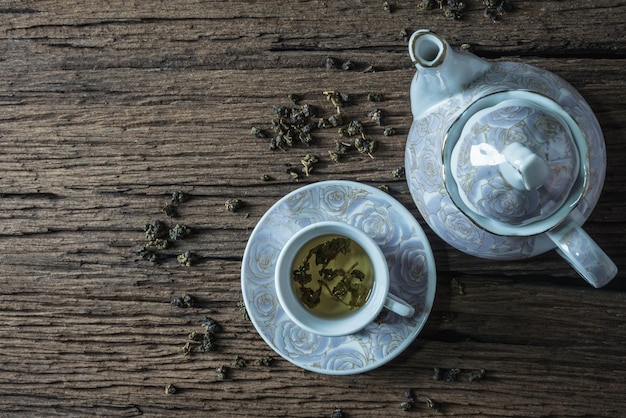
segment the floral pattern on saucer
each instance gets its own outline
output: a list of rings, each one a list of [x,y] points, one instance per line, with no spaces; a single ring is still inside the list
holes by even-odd
[[[326,181],[308,185],[294,191],[279,200],[260,220],[249,239],[242,262],[242,291],[248,313],[259,334],[278,354],[299,367],[320,373],[337,375],[361,373],[379,367],[394,358],[410,345],[422,329],[431,310],[435,294],[436,280],[434,258],[428,241],[418,222],[404,206],[387,194],[373,187],[349,181]],[[391,274],[390,291],[416,307],[416,314],[406,319],[384,309],[379,319],[356,334],[339,337],[325,337],[307,332],[293,323],[279,305],[274,284],[274,271],[281,248],[294,233],[308,225],[325,220],[345,222],[362,229],[378,243],[386,256]]]

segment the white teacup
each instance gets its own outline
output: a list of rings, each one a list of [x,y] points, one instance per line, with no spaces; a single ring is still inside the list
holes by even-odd
[[[300,327],[312,333],[325,336],[338,336],[356,333],[370,323],[374,321],[384,307],[399,315],[408,317],[414,315],[416,309],[389,292],[390,280],[389,269],[383,252],[373,239],[360,229],[341,222],[325,221],[312,224],[299,231],[289,239],[279,254],[276,267],[275,280],[276,291],[280,304],[290,319]],[[371,263],[372,277],[359,281],[352,279],[359,290],[369,289],[369,285],[360,289],[361,283],[372,280],[372,286],[366,298],[357,298],[359,303],[365,300],[361,306],[348,306],[347,300],[352,304],[355,296],[346,294],[345,299],[340,300],[338,290],[334,295],[332,291],[340,287],[335,281],[318,280],[314,272],[323,269],[322,265],[316,263],[316,255],[308,257],[309,268],[305,271],[313,276],[310,282],[303,284],[294,280],[294,269],[305,264],[302,256],[296,260],[298,253],[313,240],[319,248],[319,243],[330,242],[333,237],[346,238],[352,241],[352,251],[338,256],[326,266],[336,270],[349,271],[353,267],[358,270],[360,266],[354,266],[354,260],[348,261],[352,255],[357,253],[354,243],[360,246]],[[329,307],[334,303],[349,307],[340,309],[347,310],[337,316],[327,315],[327,311],[317,312],[318,307],[310,308],[302,300],[302,287],[306,287],[309,292],[320,292],[316,296]],[[347,267],[341,266],[340,260],[353,265]],[[366,261],[360,264],[368,265]]]

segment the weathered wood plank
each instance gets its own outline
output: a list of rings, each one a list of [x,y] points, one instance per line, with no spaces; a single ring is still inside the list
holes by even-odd
[[[167,300],[150,302],[119,299],[104,286],[89,300],[79,294],[66,305],[41,307],[32,298],[21,301],[31,306],[30,312],[59,312],[51,318],[29,317],[20,335],[13,338],[12,348],[2,347],[2,365],[6,381],[2,391],[16,390],[28,383],[38,396],[48,399],[41,405],[76,412],[88,402],[116,405],[107,403],[125,393],[127,405],[164,414],[171,408],[228,410],[234,415],[250,413],[252,405],[262,404],[265,411],[300,416],[325,415],[324,405],[350,405],[352,414],[372,416],[381,411],[394,415],[406,387],[414,388],[422,402],[427,397],[443,403],[445,413],[466,415],[486,413],[496,407],[501,415],[514,416],[538,415],[571,389],[591,391],[598,402],[573,401],[554,411],[558,414],[583,413],[598,416],[614,416],[625,407],[621,394],[624,371],[621,353],[611,350],[610,341],[624,339],[621,328],[623,295],[606,292],[592,304],[586,301],[592,289],[558,288],[500,280],[461,277],[466,295],[450,295],[444,280],[440,280],[441,297],[423,336],[405,353],[387,367],[356,377],[327,377],[301,371],[281,360],[271,368],[249,365],[243,369],[233,370],[232,381],[218,382],[213,369],[221,364],[229,364],[237,353],[251,360],[269,353],[244,321],[221,303],[224,294],[204,307],[183,313],[168,305]],[[188,332],[198,328],[202,317],[216,301],[219,308],[212,313],[224,326],[219,351],[185,357],[179,352]],[[465,373],[488,366],[486,380],[479,382],[432,380],[432,367],[463,369]],[[165,398],[160,386],[174,378],[182,391],[176,396]],[[457,314],[452,321],[443,322],[438,315],[444,312]],[[57,339],[63,339],[56,352],[51,351]],[[579,325],[575,331],[569,326],[573,321]],[[607,326],[615,332],[606,336]],[[388,382],[383,388],[375,382]],[[190,278],[198,286],[202,281]],[[62,393],[62,400],[53,400]]]
[[[0,375],[0,415],[55,415],[328,416],[338,406],[349,416],[407,416],[399,407],[407,387],[415,390],[418,415],[435,415],[425,404],[427,397],[442,404],[441,414],[463,416],[621,416],[626,409],[623,311],[626,265],[624,191],[626,98],[624,65],[626,5],[617,0],[541,2],[514,1],[515,9],[495,24],[483,17],[480,1],[471,1],[463,21],[447,21],[440,11],[418,12],[417,2],[393,1],[394,13],[385,12],[380,1],[337,2],[171,1],[90,3],[46,0],[0,5]],[[247,239],[262,215],[276,200],[303,184],[330,179],[353,179],[376,186],[388,184],[392,194],[420,220],[404,180],[394,178],[390,171],[403,164],[405,138],[411,123],[408,90],[413,71],[400,30],[426,27],[441,32],[455,47],[468,42],[480,57],[524,61],[558,73],[581,92],[596,113],[604,131],[608,154],[607,179],[601,199],[585,228],[620,266],[618,278],[603,290],[590,289],[554,252],[519,262],[486,262],[451,249],[427,228],[439,270],[437,295],[432,315],[416,343],[386,366],[359,376],[330,377],[304,371],[277,357],[240,312],[240,266]],[[396,136],[382,138],[382,129],[369,121],[367,131],[382,142],[373,159],[359,154],[336,165],[325,156],[338,137],[334,129],[317,130],[312,147],[270,152],[267,141],[251,137],[251,126],[268,127],[274,105],[290,105],[287,94],[298,93],[327,117],[333,111],[321,93],[329,88],[351,93],[356,103],[344,111],[351,118],[365,119],[374,106],[384,110],[384,123],[397,129]],[[140,260],[135,251],[146,242],[142,226],[157,219],[188,224],[195,233],[168,251],[168,259],[158,265]],[[199,331],[207,314],[223,325],[216,351],[185,356],[181,351],[191,331]],[[311,151],[323,157],[312,176],[293,183],[284,169]],[[179,207],[179,218],[167,219],[160,209],[176,189],[193,196]],[[250,362],[220,382],[214,368],[232,362],[237,354]],[[461,380],[454,382],[432,380],[433,367],[463,369]],[[195,309],[178,309],[169,301],[187,291],[198,299]],[[327,56],[356,62],[354,71],[324,69]],[[194,251],[200,262],[190,267],[179,267],[174,257],[185,250]],[[227,212],[223,202],[232,196],[245,200],[246,206],[241,212]],[[465,284],[465,295],[454,294],[449,285],[453,276]],[[485,368],[486,379],[469,383],[467,373]],[[384,101],[374,104],[365,98],[368,91],[382,92]],[[253,364],[264,355],[276,357],[272,367]],[[180,388],[175,395],[164,395],[168,382]],[[261,181],[261,174],[271,174],[273,181]],[[377,72],[360,72],[371,64]]]

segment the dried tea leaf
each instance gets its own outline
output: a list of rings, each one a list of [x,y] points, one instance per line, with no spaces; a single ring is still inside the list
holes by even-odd
[[[218,380],[225,380],[229,378],[230,373],[230,369],[227,365],[223,365],[216,368],[216,371]]]
[[[469,373],[468,380],[471,381],[479,381],[484,379],[486,375],[486,371],[485,369],[481,369],[479,370],[473,371]]]
[[[173,299],[172,299],[170,303],[173,306],[180,308],[193,308],[195,303],[195,299],[189,294],[186,293],[181,296]]]
[[[175,226],[169,229],[169,233],[168,234],[170,239],[174,241],[177,241],[182,239],[190,235],[191,231],[191,229],[187,226],[183,224],[176,224]]]
[[[271,366],[274,360],[274,358],[270,356],[265,356],[267,357],[262,357],[258,359],[255,360],[255,364],[261,366],[267,366],[265,367]]]
[[[404,166],[400,166],[392,170],[392,176],[395,178],[403,178],[405,175],[405,170]]]
[[[231,367],[236,368],[242,368],[246,366],[247,365],[247,361],[244,358],[239,355],[237,355],[231,364]]]
[[[396,134],[396,130],[392,127],[385,127],[383,131],[383,135],[386,137],[395,135]]]
[[[450,282],[450,287],[452,292],[459,295],[465,295],[464,284],[461,282],[456,278],[452,278]]]
[[[194,262],[194,258],[193,254],[189,251],[185,251],[185,252],[177,256],[177,260],[180,265],[187,266],[191,266]]]
[[[237,198],[231,198],[226,201],[225,204],[226,209],[231,212],[235,212],[239,210],[245,206],[245,203],[241,200]]]

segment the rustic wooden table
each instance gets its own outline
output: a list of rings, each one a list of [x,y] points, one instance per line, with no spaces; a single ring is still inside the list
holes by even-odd
[[[316,416],[328,417],[339,407],[347,417],[428,415],[555,416],[620,416],[626,413],[626,284],[626,188],[626,63],[626,4],[621,0],[511,1],[515,8],[494,23],[484,16],[481,0],[468,0],[462,20],[448,20],[440,10],[419,11],[417,1],[390,0],[391,10],[385,10],[382,1],[122,1],[90,2],[70,1],[4,1],[0,6],[0,311],[0,415]],[[414,72],[401,31],[411,32],[421,28],[436,30],[456,48],[467,42],[478,56],[495,60],[518,60],[547,68],[569,81],[589,101],[604,131],[608,156],[607,178],[601,198],[585,228],[621,269],[615,281],[599,291],[584,283],[554,251],[520,262],[489,262],[466,255],[445,244],[424,224],[412,201],[404,178],[393,177],[392,170],[404,164],[404,147],[411,120],[408,88]],[[300,369],[273,352],[241,312],[240,264],[248,238],[263,214],[281,197],[306,184],[333,179],[354,180],[378,187],[382,185],[420,221],[433,247],[438,273],[434,310],[420,335],[400,356],[371,372],[347,376],[328,376]],[[356,153],[335,164],[326,154],[337,138],[336,129],[316,130],[312,146],[270,151],[267,140],[250,135],[253,125],[268,130],[274,106],[292,106],[288,94],[296,93],[327,117],[334,111],[321,92],[328,90],[347,92],[356,102],[344,112],[351,118],[361,118],[381,144],[373,159]],[[143,261],[137,252],[146,241],[143,225],[157,221],[188,224],[193,234],[161,253],[160,262]],[[205,315],[222,325],[215,350],[202,353],[194,343],[189,354],[183,353],[190,331],[201,332]],[[294,181],[285,169],[298,166],[305,153],[315,153],[321,160],[309,177]],[[366,116],[374,106],[384,110],[384,125],[395,127],[397,134],[385,138]],[[176,190],[191,198],[176,205],[177,218],[168,218],[162,209]],[[458,381],[432,379],[435,368],[462,370]],[[169,302],[187,292],[195,298],[194,308],[175,307]],[[415,393],[415,407],[407,413],[400,408],[408,388]],[[225,209],[226,199],[240,198],[246,206],[234,213]],[[189,250],[195,258],[191,266],[179,266],[175,257]],[[375,105],[366,99],[368,91],[381,93],[384,99]],[[485,369],[482,381],[468,381],[469,372]],[[237,355],[248,362],[243,368],[231,366]],[[217,367],[230,366],[225,380],[218,377]],[[463,284],[464,294],[451,287],[452,278]],[[340,68],[326,68],[327,57],[332,57]],[[427,398],[439,405],[439,413],[427,405]],[[178,390],[166,395],[167,384]],[[258,361],[273,356],[270,365]]]

